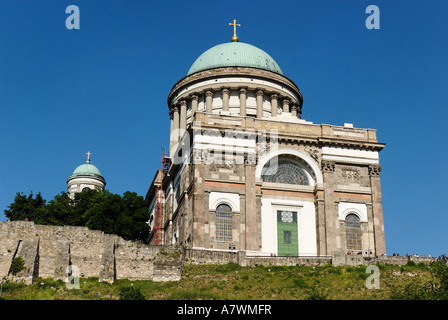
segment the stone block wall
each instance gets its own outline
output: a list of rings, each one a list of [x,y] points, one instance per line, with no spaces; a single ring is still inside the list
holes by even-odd
[[[0,222],[0,279],[8,278],[14,281],[23,281],[29,283],[36,277],[60,279],[67,280],[67,269],[69,265],[75,266],[81,277],[98,277],[100,281],[112,282],[116,279],[147,280],[153,279],[153,260],[162,248],[125,240],[120,237],[82,227],[64,226],[53,226],[37,225],[32,222],[18,221],[11,222]],[[21,257],[24,261],[24,269],[13,277],[10,271],[12,260],[17,257]]]
[[[101,281],[112,282],[116,279],[166,281],[177,281],[181,279],[183,265],[192,264],[225,264],[230,262],[245,266],[294,266],[298,265],[311,266],[317,266],[326,264],[339,265],[366,265],[378,262],[384,264],[406,265],[408,261],[428,263],[436,258],[405,256],[386,256],[374,257],[367,259],[361,255],[347,255],[344,251],[336,252],[331,256],[303,257],[278,257],[247,255],[245,251],[231,250],[209,250],[178,248],[174,247],[149,245],[137,242],[127,241],[116,235],[112,235],[82,227],[62,226],[50,226],[36,225],[32,222],[16,221],[12,222],[0,222],[0,280],[5,278],[14,281],[22,281],[30,284],[37,277],[67,280],[68,265],[76,266],[80,277],[96,277]],[[10,272],[12,260],[20,256],[24,262],[24,268],[14,276]]]

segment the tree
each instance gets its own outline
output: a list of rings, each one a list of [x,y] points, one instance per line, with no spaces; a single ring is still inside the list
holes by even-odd
[[[122,208],[121,198],[119,195],[113,194],[105,190],[101,195],[101,199],[91,201],[90,205],[83,216],[85,220],[85,225],[90,229],[101,230],[106,233],[113,234],[121,234],[120,228],[118,224],[119,218],[121,214]]]
[[[27,219],[30,221],[34,221],[39,220],[43,213],[46,201],[42,197],[40,192],[34,197],[32,190],[29,196],[27,196],[22,193],[17,192],[13,203],[7,207],[9,208],[3,211],[7,218],[12,221],[22,221]]]
[[[35,222],[39,224],[52,225],[83,225],[76,222],[73,216],[73,208],[71,205],[72,201],[69,197],[67,193],[63,192],[55,196],[53,200],[49,201],[47,205],[45,206],[43,214]]]
[[[149,217],[149,210],[143,197],[138,195],[134,192],[127,191],[123,194],[122,201],[122,206],[123,210],[119,219],[119,224],[123,231],[121,235],[126,239],[135,239],[139,240],[143,242],[147,242],[149,238],[149,228],[147,224]]]
[[[143,197],[138,195],[134,192],[127,191],[121,196],[105,190],[88,189],[84,191],[76,194],[72,200],[65,191],[55,196],[47,205],[46,202],[39,193],[34,199],[32,192],[28,197],[18,192],[13,203],[5,211],[5,215],[11,220],[25,220],[26,218],[38,224],[55,225],[85,226],[90,229],[99,230],[111,234],[116,234],[127,240],[135,240],[143,242],[147,242],[149,237],[149,228],[146,223],[149,218],[149,210]]]
[[[85,224],[89,229],[101,230],[107,233],[119,235],[127,240],[136,240],[144,242],[148,242],[149,233],[149,229],[146,223],[149,218],[149,210],[143,197],[137,195],[136,193],[127,191],[122,196],[105,191],[101,200],[91,205],[84,214]]]

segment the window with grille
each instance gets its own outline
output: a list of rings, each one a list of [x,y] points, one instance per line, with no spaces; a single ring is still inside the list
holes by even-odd
[[[346,238],[346,242],[347,250],[362,250],[361,239],[361,225],[360,220],[358,216],[354,214],[348,214],[345,220]]]
[[[305,169],[293,160],[285,158],[283,159],[279,159],[277,165],[271,165],[269,161],[262,171],[261,178],[263,182],[268,182],[288,184],[301,185],[310,185],[309,179]]]
[[[220,204],[216,210],[216,241],[225,241],[232,242],[232,210],[230,206],[226,204]]]

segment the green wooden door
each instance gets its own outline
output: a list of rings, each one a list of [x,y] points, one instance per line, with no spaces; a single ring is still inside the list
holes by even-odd
[[[298,256],[298,239],[297,216],[297,212],[281,210],[277,210],[277,236],[278,252],[278,256]]]

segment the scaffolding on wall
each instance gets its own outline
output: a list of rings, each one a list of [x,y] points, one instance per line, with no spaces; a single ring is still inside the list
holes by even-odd
[[[170,162],[165,149],[163,149],[163,153],[161,159],[161,167],[159,176],[160,178],[160,185],[156,188],[155,193],[154,219],[154,236],[153,245],[164,245],[164,230],[163,223],[164,223],[163,219],[164,213],[164,197],[165,199],[163,188],[163,181],[166,171],[167,173],[168,167]]]

